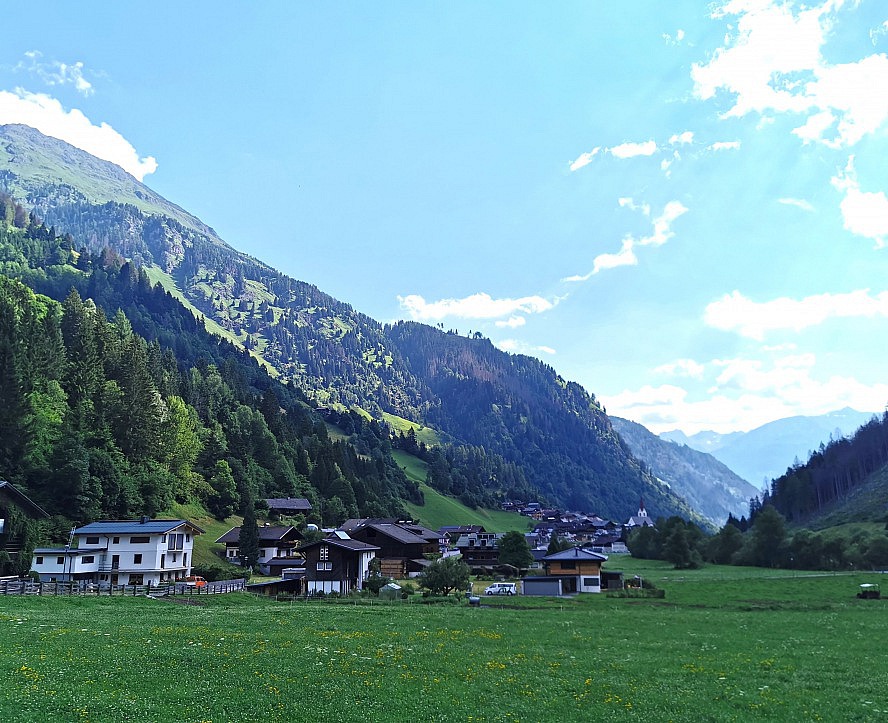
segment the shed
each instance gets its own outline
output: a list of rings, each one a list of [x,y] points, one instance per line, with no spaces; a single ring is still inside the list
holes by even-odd
[[[380,599],[389,600],[396,600],[401,599],[402,591],[401,586],[391,581],[380,589],[379,594]]]
[[[564,595],[562,586],[563,578],[556,576],[533,576],[522,579],[522,595],[548,596],[560,596]]]

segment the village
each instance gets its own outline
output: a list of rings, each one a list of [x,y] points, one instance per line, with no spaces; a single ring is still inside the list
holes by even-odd
[[[399,583],[417,579],[439,560],[460,559],[475,579],[494,583],[462,591],[471,596],[485,594],[560,596],[623,588],[622,572],[603,568],[609,556],[629,553],[625,541],[634,527],[654,525],[641,500],[637,513],[622,524],[593,515],[544,508],[540,503],[504,502],[502,508],[528,517],[527,533],[492,532],[479,525],[445,525],[436,531],[411,520],[380,518],[349,519],[335,528],[320,529],[312,523],[297,526],[290,522],[311,515],[311,504],[304,498],[267,498],[268,519],[258,525],[258,557],[239,585],[226,581],[224,590],[245,588],[253,593],[274,596],[341,596],[366,592],[369,580],[386,581],[387,594],[401,589]],[[196,538],[206,532],[188,519],[152,519],[145,516],[134,520],[100,520],[73,528],[65,546],[34,547],[30,569],[30,581],[39,584],[58,584],[77,591],[127,590],[222,591],[217,582],[195,574],[194,549]],[[21,551],[21,541],[2,530],[10,509],[38,520],[47,514],[10,483],[3,483],[0,495],[0,540],[7,555]],[[233,566],[244,567],[241,527],[233,527],[213,542],[215,554]],[[516,566],[503,559],[500,543],[506,535],[520,536],[526,546],[525,565]]]

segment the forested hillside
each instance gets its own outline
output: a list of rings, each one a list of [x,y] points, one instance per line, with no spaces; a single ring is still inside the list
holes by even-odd
[[[351,443],[330,441],[325,426],[296,387],[276,381],[247,354],[203,329],[201,322],[159,286],[152,287],[144,272],[109,251],[97,256],[72,253],[70,237],[60,237],[9,200],[0,198],[0,398],[0,476],[19,485],[46,509],[70,521],[86,522],[101,517],[123,518],[162,511],[174,501],[200,501],[221,518],[267,496],[304,496],[311,500],[320,520],[335,524],[350,516],[403,515],[402,500],[421,501],[420,492],[391,458],[389,432],[383,425],[359,417],[351,431]],[[39,292],[7,276],[18,276]]]
[[[693,514],[685,503],[643,470],[619,438],[593,397],[536,359],[499,352],[486,340],[466,337],[417,324],[386,327],[305,282],[296,281],[223,243],[210,228],[132,179],[123,179],[108,164],[23,126],[0,127],[0,187],[14,192],[60,233],[71,234],[68,243],[81,275],[92,273],[90,258],[100,258],[96,274],[106,274],[108,255],[135,262],[127,268],[129,288],[144,284],[137,266],[157,266],[169,290],[181,295],[196,313],[217,324],[229,340],[305,394],[311,404],[339,412],[360,409],[379,421],[386,412],[438,429],[451,444],[466,450],[448,453],[453,461],[473,459],[479,449],[519,468],[524,478],[517,488],[536,492],[555,504],[589,510],[620,519],[632,513],[642,495],[653,515]],[[484,481],[474,472],[455,476],[466,484],[443,484],[484,503],[506,496],[515,484]],[[125,309],[128,314],[140,314],[158,337],[169,334],[168,344],[186,359],[191,358],[177,332],[165,332],[166,323],[151,310]],[[86,287],[83,299],[102,291]],[[40,279],[26,282],[41,291]]]
[[[888,478],[885,471],[888,464],[888,411],[880,417],[874,417],[851,437],[832,440],[814,452],[806,463],[791,466],[786,473],[773,481],[769,491],[761,501],[763,506],[770,503],[789,521],[799,524],[811,524],[828,515],[836,517],[837,521],[867,520],[872,521],[888,520]],[[841,509],[846,506],[854,509],[847,519],[842,519]]]

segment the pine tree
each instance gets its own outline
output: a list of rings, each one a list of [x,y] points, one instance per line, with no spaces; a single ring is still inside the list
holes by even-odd
[[[244,511],[243,520],[238,539],[238,542],[241,564],[245,569],[251,572],[257,566],[260,554],[258,525],[253,502],[248,502]]]

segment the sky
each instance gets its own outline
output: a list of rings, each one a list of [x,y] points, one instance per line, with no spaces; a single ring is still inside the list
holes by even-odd
[[[881,0],[812,0],[804,4],[777,0],[570,2],[209,3],[165,4],[49,3],[35,0],[4,8],[5,41],[0,49],[0,123],[22,122],[114,162],[211,226],[230,244],[384,322],[411,319],[466,333],[480,332],[503,350],[536,356],[595,395],[610,414],[638,421],[653,431],[746,431],[778,418],[842,409],[882,412],[888,404],[888,195],[888,4]]]

